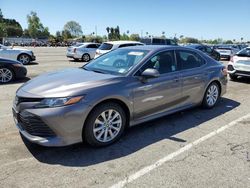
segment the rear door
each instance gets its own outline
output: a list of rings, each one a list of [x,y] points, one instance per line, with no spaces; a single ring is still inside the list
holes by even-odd
[[[186,100],[184,100],[184,105],[191,105],[199,103],[202,100],[205,86],[206,82],[207,72],[205,71],[205,67],[206,61],[197,53],[193,51],[185,50],[178,50],[176,51],[176,55],[177,63],[180,65],[181,73],[182,97]]]

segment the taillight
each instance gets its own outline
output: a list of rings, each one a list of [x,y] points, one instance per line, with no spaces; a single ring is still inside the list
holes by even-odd
[[[76,48],[74,48],[73,52],[76,53]]]
[[[226,75],[227,77],[228,71],[226,67],[223,67],[222,69],[222,73],[225,77]]]

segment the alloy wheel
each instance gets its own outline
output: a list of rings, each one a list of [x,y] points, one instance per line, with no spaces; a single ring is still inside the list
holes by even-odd
[[[12,71],[7,68],[0,68],[0,81],[1,83],[5,83],[9,82],[13,79],[13,75]]]
[[[214,106],[217,101],[219,94],[219,90],[217,86],[218,85],[213,84],[208,88],[207,92],[206,99],[208,105],[210,106]]]
[[[108,109],[103,112],[98,116],[97,117],[94,123],[93,130],[94,136],[98,141],[103,142],[108,142],[116,138],[120,131],[122,126],[122,119],[121,114],[117,111],[112,109]]]
[[[24,54],[23,54],[19,57],[19,61],[24,64],[28,64],[30,61],[30,57],[28,55]]]

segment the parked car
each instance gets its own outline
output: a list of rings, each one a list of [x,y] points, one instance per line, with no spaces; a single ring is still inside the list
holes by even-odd
[[[75,60],[82,60],[83,62],[87,62],[94,58],[95,56],[96,51],[100,44],[96,43],[79,43],[73,46],[68,47],[67,50],[66,56],[69,58],[73,58]]]
[[[25,65],[30,63],[30,62],[35,60],[36,58],[31,50],[15,48],[8,47],[0,44],[0,57],[5,58],[16,60],[17,60],[23,64]]]
[[[246,77],[250,77],[250,47],[248,47],[240,51],[233,56],[228,64],[228,71],[229,75],[232,80],[236,80],[238,77],[239,76]]]
[[[223,45],[225,46],[217,46],[216,45],[215,50],[220,53],[220,57],[221,59],[226,58],[224,59],[230,60],[231,56],[235,55],[240,49],[238,48],[236,48],[232,46],[228,45]]]
[[[17,90],[15,100],[13,107],[13,115],[17,126],[22,135],[32,142],[47,146],[59,146],[72,144],[86,140],[90,145],[97,146],[104,146],[110,144],[119,139],[123,132],[126,126],[131,126],[198,105],[202,105],[207,108],[211,108],[215,106],[220,97],[226,92],[227,76],[225,68],[222,64],[197,50],[178,46],[148,46],[146,45],[123,48],[115,50],[101,56],[80,68],[73,68],[41,75],[23,85]]]
[[[20,79],[25,77],[27,73],[27,69],[23,66],[23,64],[17,61],[8,59],[0,58],[0,83],[8,83],[12,81],[13,80]]]
[[[111,42],[106,42],[102,43],[100,47],[96,50],[96,53],[95,58],[99,57],[101,55],[111,51],[119,48],[133,46],[137,46],[144,45],[143,43],[135,41],[109,41]]]
[[[201,51],[208,55],[214,59],[218,61],[220,60],[220,53],[215,50],[212,48],[206,45],[200,44],[193,44],[191,45],[187,45],[187,47],[188,47],[200,50]]]

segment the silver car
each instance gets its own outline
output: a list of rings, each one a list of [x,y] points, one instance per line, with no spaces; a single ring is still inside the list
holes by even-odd
[[[89,61],[95,57],[95,55],[97,48],[101,45],[97,43],[79,43],[75,45],[67,48],[66,56],[69,58],[73,58],[75,60],[80,60],[84,62],[88,62]]]
[[[6,58],[9,59],[16,60],[20,62],[25,65],[30,63],[32,61],[36,60],[36,56],[35,58],[33,51],[25,49],[13,48],[5,46],[0,44],[0,57]]]
[[[17,90],[13,108],[13,114],[17,127],[23,136],[32,142],[47,146],[62,146],[80,142],[84,140],[91,145],[96,146],[104,146],[112,143],[119,139],[127,126],[131,126],[195,106],[202,105],[207,108],[211,108],[215,106],[219,98],[226,92],[227,78],[227,73],[224,66],[201,52],[194,49],[176,46],[137,46],[133,47],[128,47],[115,50],[101,56],[80,68],[67,69],[62,71],[48,73],[35,78],[26,83]]]

